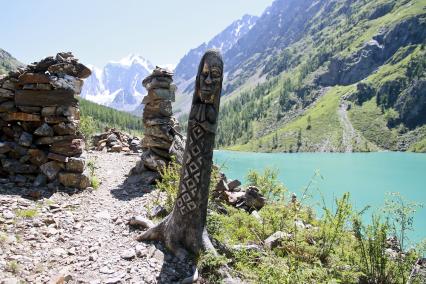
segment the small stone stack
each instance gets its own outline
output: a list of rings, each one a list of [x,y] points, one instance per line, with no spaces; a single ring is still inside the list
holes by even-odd
[[[85,144],[82,136],[78,130],[80,115],[78,100],[74,96],[79,94],[83,85],[83,78],[89,77],[92,71],[82,64],[69,52],[64,52],[29,65],[24,69],[13,72],[0,80],[0,175],[8,177],[13,181],[22,184],[31,183],[35,186],[42,186],[46,184],[58,185],[60,183],[65,186],[84,189],[89,186],[89,178],[85,170],[85,160],[82,156]]]
[[[94,145],[93,149],[97,151],[116,152],[131,152],[138,153],[142,152],[141,141],[139,137],[130,135],[130,134],[116,130],[115,128],[106,128],[105,132],[93,135],[92,140]]]
[[[142,141],[142,147],[143,151],[141,163],[145,169],[151,170],[157,172],[169,162],[174,155],[177,161],[181,162],[184,149],[184,141],[183,137],[179,132],[179,125],[176,119],[172,115],[172,103],[175,98],[176,85],[172,84],[173,73],[157,66],[153,73],[143,80],[142,84],[148,90],[148,94],[144,98],[142,102],[144,105],[143,117],[144,129],[144,137]]]

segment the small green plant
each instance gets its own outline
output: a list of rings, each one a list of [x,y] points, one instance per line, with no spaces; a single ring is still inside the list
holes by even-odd
[[[87,166],[89,170],[89,173],[92,177],[95,173],[95,161],[91,159],[90,161],[89,159]]]
[[[392,231],[397,238],[399,242],[400,247],[402,251],[405,251],[408,240],[407,232],[413,230],[414,215],[418,209],[422,207],[423,205],[417,202],[409,201],[403,197],[398,192],[389,193],[385,198],[385,203],[384,212],[388,214]]]
[[[272,201],[283,201],[285,196],[288,191],[284,185],[278,180],[278,170],[274,169],[266,168],[262,174],[258,173],[258,172],[251,169],[247,175],[248,185],[252,185],[258,187],[261,194],[262,194]]]
[[[96,176],[91,176],[90,179],[91,188],[92,186],[94,190],[95,188],[95,190],[99,188],[100,184],[100,181],[98,177]]]
[[[352,213],[352,207],[349,201],[349,193],[344,193],[341,199],[337,199],[336,202],[337,209],[334,213],[328,208],[325,205],[325,201],[323,208],[324,215],[320,228],[320,234],[321,238],[320,247],[319,257],[322,262],[327,262],[329,256],[332,251],[346,234],[345,227]]]
[[[11,273],[16,274],[18,273],[20,269],[20,265],[16,262],[18,261],[13,260],[8,262],[6,267],[8,271],[13,272]]]
[[[99,179],[95,174],[95,170],[96,166],[95,165],[95,161],[90,159],[87,165],[87,166],[89,170],[89,175],[91,187],[96,190],[97,189],[98,189],[100,185],[100,181]]]
[[[201,254],[198,260],[198,264],[200,271],[203,275],[208,275],[208,276],[207,280],[211,283],[219,283],[221,279],[221,274],[220,276],[219,270],[229,262],[229,260],[225,257],[211,252],[207,252],[202,254]]]
[[[366,283],[394,283],[394,277],[390,262],[385,252],[386,246],[386,241],[389,230],[389,226],[388,222],[383,222],[379,216],[375,215],[372,216],[372,223],[366,226],[362,223],[360,215],[356,214],[353,219],[353,229],[357,243],[356,249],[360,257],[360,261],[359,265],[366,281]]]
[[[390,225],[393,235],[397,237],[400,249],[402,253],[406,252],[406,243],[410,241],[407,235],[408,231],[413,231],[414,214],[416,213],[417,209],[421,208],[423,205],[417,202],[407,200],[403,197],[397,192],[392,192],[394,193],[389,193],[385,199],[385,203],[384,212],[388,214]],[[412,263],[409,262],[410,257],[405,257],[405,258],[401,255],[399,255],[397,261],[398,276],[401,276],[401,283],[406,283],[408,276],[407,270],[409,270]]]
[[[5,243],[7,240],[7,235],[3,233],[0,233],[0,245]]]
[[[163,167],[160,173],[161,177],[160,181],[157,182],[157,188],[162,192],[166,193],[166,198],[164,206],[167,212],[171,212],[173,208],[175,200],[177,196],[179,184],[181,168],[181,165],[177,163],[174,157],[173,157],[171,162],[167,166]],[[157,201],[158,203],[158,198]]]
[[[96,125],[92,116],[86,116],[82,115],[80,119],[80,125],[79,129],[83,135],[86,141],[87,142],[88,142],[90,138],[96,131]]]
[[[35,209],[18,209],[20,210],[16,210],[16,216],[18,217],[30,219],[36,217],[38,215],[38,211]]]

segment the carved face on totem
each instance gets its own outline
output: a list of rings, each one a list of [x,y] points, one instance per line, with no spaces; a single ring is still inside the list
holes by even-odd
[[[221,57],[219,53],[214,51],[206,53],[203,59],[200,63],[200,68],[197,83],[198,95],[202,103],[213,104],[216,96],[220,96],[221,89],[222,85],[223,71],[223,63]]]

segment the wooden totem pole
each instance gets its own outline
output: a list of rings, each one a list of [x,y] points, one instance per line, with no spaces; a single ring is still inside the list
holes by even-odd
[[[208,50],[203,56],[199,65],[188,125],[187,141],[184,153],[178,193],[172,212],[160,223],[139,236],[137,240],[159,240],[164,242],[167,248],[179,256],[186,250],[198,254],[202,248],[213,249],[205,229],[210,180],[212,168],[212,159],[223,78],[223,63],[221,55],[218,50]]]

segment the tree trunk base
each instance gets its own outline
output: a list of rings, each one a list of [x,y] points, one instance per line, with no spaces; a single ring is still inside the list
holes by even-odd
[[[175,256],[181,260],[184,260],[188,255],[188,251],[177,241],[181,236],[172,230],[166,230],[167,226],[166,225],[168,218],[167,216],[161,223],[154,225],[149,221],[138,216],[131,219],[132,220],[130,224],[135,225],[140,225],[141,227],[148,228],[148,230],[141,234],[135,239],[138,241],[158,241],[163,242],[167,249],[172,252]],[[214,247],[210,239],[206,230],[204,228],[202,238],[202,245],[201,250],[206,251],[215,255],[219,255],[217,251]],[[220,274],[225,278],[232,283],[241,283],[238,279],[234,279],[229,272],[231,269],[227,265],[223,265],[220,270]],[[193,275],[184,279],[181,283],[192,283],[198,280],[199,274],[197,267]]]

